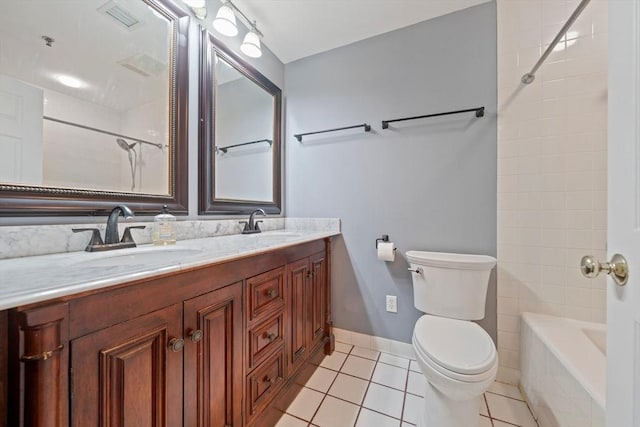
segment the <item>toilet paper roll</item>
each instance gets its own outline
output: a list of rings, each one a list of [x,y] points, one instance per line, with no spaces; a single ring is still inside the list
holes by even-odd
[[[395,261],[395,254],[396,250],[394,242],[379,242],[377,250],[377,259],[384,261]]]

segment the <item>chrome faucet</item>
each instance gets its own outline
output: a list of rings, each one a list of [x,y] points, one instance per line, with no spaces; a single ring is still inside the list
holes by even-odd
[[[107,222],[104,243],[100,235],[100,230],[97,228],[75,228],[71,230],[75,232],[92,231],[92,236],[85,250],[89,252],[98,251],[103,251],[126,248],[137,247],[131,235],[131,229],[144,229],[146,226],[135,226],[127,227],[123,235],[122,240],[119,239],[118,230],[118,219],[121,214],[127,219],[134,217],[132,210],[125,205],[119,205],[110,212]]]
[[[249,234],[260,233],[261,231],[258,224],[264,221],[255,221],[255,214],[259,214],[266,217],[266,212],[262,209],[257,209],[250,213],[249,221],[240,221],[239,224],[244,224],[244,228],[241,234]]]

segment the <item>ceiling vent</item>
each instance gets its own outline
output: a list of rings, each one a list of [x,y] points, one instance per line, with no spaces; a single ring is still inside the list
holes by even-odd
[[[121,4],[113,0],[108,2],[96,10],[102,13],[109,17],[120,25],[127,29],[132,30],[136,28],[143,23],[138,19]]]
[[[154,58],[146,54],[142,53],[124,59],[117,62],[122,66],[136,73],[145,77],[155,76],[160,74],[166,70],[166,65]]]

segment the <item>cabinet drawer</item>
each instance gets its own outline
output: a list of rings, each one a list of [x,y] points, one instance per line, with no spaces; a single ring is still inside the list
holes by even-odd
[[[276,348],[282,345],[284,338],[284,315],[282,313],[263,322],[248,331],[248,337],[248,369],[251,370],[263,360]]]
[[[284,309],[284,268],[279,268],[247,279],[247,292],[249,321],[253,321],[262,315],[276,310],[280,310]]]
[[[247,376],[247,415],[250,417],[260,411],[266,406],[280,388],[284,382],[284,364],[285,359],[284,348],[282,347],[274,354]]]

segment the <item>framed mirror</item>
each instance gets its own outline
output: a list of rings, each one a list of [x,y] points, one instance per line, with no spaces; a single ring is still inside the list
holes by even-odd
[[[188,15],[169,0],[13,0],[4,4],[0,20],[0,215],[24,216],[105,214],[117,204],[125,203],[138,214],[156,214],[164,203],[176,214],[187,213],[188,59]]]
[[[281,90],[258,71],[220,43],[207,31],[203,29],[201,44],[200,105],[201,122],[200,135],[200,189],[199,212],[203,214],[246,214],[260,207],[270,214],[279,214],[281,210]]]

